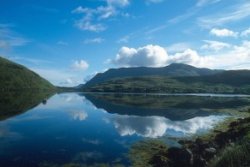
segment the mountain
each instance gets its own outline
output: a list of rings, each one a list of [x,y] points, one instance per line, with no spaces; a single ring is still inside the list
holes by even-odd
[[[166,76],[170,77],[183,76],[196,76],[211,75],[219,73],[223,71],[224,70],[213,70],[205,68],[197,68],[189,65],[183,64],[174,63],[168,66],[159,68],[145,67],[136,67],[128,68],[110,69],[107,71],[103,73],[99,73],[86,83],[86,86],[92,86],[96,84],[102,83],[102,82],[117,78],[132,77],[153,76]]]
[[[82,91],[97,92],[117,92],[140,93],[235,93],[250,94],[250,70],[231,70],[227,71],[223,70],[213,70],[193,67],[188,65],[180,64],[173,64],[166,67],[160,68],[148,68],[144,67],[138,68],[125,68],[113,70],[110,70],[102,74],[98,74],[91,80],[82,87]],[[147,72],[142,72],[144,68]],[[124,73],[128,70],[128,74]]]
[[[29,90],[53,90],[56,88],[50,83],[44,79],[34,72],[19,64],[10,61],[2,57],[0,57],[0,91]]]
[[[224,71],[220,73],[212,75],[206,76],[185,77],[174,77],[179,81],[184,82],[195,83],[199,82],[213,84],[223,84],[238,87],[250,85],[250,70],[231,70],[227,71]]]

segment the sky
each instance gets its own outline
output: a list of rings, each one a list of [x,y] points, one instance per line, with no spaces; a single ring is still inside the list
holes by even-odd
[[[250,0],[62,0],[0,0],[0,55],[13,61],[24,65],[56,85],[63,86],[75,86],[85,82],[99,72],[103,72],[109,68],[132,67],[162,67],[174,63],[183,63],[199,67],[204,67],[214,69],[250,69]]]

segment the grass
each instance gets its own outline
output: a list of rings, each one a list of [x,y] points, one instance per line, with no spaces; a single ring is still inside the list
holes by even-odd
[[[167,147],[165,143],[159,140],[145,140],[134,144],[130,149],[129,156],[129,160],[130,158],[133,167],[152,167],[158,164],[158,165],[165,166],[168,164],[167,153]]]
[[[211,161],[209,166],[212,167],[249,167],[250,163],[250,133],[248,133],[248,135],[241,141],[231,146],[226,147],[217,157]]]
[[[250,149],[248,145],[242,144],[244,145],[238,145],[226,148],[220,156],[215,160],[211,166],[216,167],[247,167],[249,164],[249,159],[248,157],[250,156],[249,149]]]
[[[228,84],[225,82],[211,83],[205,80],[201,80],[189,81],[193,78],[180,78],[182,77],[177,78],[160,76],[147,76],[143,77],[134,77],[120,78],[112,79],[96,85],[83,87],[82,91],[99,92],[123,92],[150,93],[206,93],[235,93],[250,94],[250,83],[246,84],[242,84],[241,86],[236,86],[233,84]]]
[[[10,61],[4,58],[0,57],[0,92],[12,91],[21,90],[27,90],[27,89],[31,90],[31,89],[35,90],[39,89],[40,90],[51,90],[56,88],[50,83],[46,80],[39,76],[39,75],[23,66]]]
[[[242,139],[233,144],[228,146],[219,153],[218,156],[211,160],[210,164],[208,165],[211,167],[249,167],[250,165],[250,124],[249,119],[250,121],[249,116],[245,122],[235,127],[236,131],[240,132],[241,130],[246,131],[246,134],[243,136],[237,136]],[[250,109],[249,109],[245,111],[246,113],[250,114]]]
[[[250,167],[250,117],[242,119],[229,119],[218,127],[216,127],[217,133],[211,132],[210,136],[203,137],[199,138],[202,144],[200,145],[194,140],[183,142],[183,148],[186,148],[192,151],[193,156],[205,156],[205,148],[214,147],[216,148],[216,156],[208,157],[204,157],[208,165],[204,164],[199,167],[206,167],[204,166],[213,167]],[[136,167],[143,166],[147,167],[158,166],[171,166],[171,158],[168,157],[169,151],[166,144],[160,141],[156,140],[145,140],[135,144],[131,147],[130,154],[130,159],[132,163],[132,166]],[[191,166],[193,165],[187,163],[186,165]],[[246,111],[249,115],[250,110]],[[173,165],[177,164],[172,164]]]

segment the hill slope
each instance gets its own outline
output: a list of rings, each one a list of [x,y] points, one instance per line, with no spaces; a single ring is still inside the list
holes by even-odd
[[[226,80],[221,79],[213,80],[213,77],[205,78],[207,77],[184,77],[186,78],[178,77],[174,78],[158,76],[145,76],[143,77],[136,77],[122,78],[114,79],[98,84],[91,86],[86,86],[82,87],[81,91],[92,92],[117,92],[140,93],[231,93],[235,93],[250,94],[250,81],[248,81],[244,78],[237,83],[236,84],[235,78],[239,79],[241,77],[233,77],[232,82],[227,83]],[[246,80],[244,84],[242,80]]]
[[[154,75],[161,76],[175,77],[178,76],[196,76],[211,75],[216,74],[222,72],[222,70],[213,70],[205,68],[197,68],[189,65],[183,64],[179,64],[175,63],[168,66],[159,68],[142,67],[124,68],[114,69],[110,69],[107,71],[103,73],[99,73],[89,81],[85,84],[88,86],[94,85],[106,81],[117,78],[131,77],[152,76],[156,76]]]
[[[175,64],[163,68],[157,69],[152,69],[154,72],[158,70],[160,71],[164,69],[165,74],[159,73],[155,75],[147,75],[144,72],[141,76],[127,76],[123,75],[115,77],[105,77],[111,72],[107,71],[105,74],[100,74],[95,77],[82,87],[82,91],[99,92],[122,92],[145,93],[143,92],[152,93],[237,93],[250,94],[250,70],[235,70],[227,71],[217,70],[201,69],[186,65],[180,64]],[[137,75],[138,68],[132,68],[121,71],[129,71],[132,73],[133,69]],[[148,67],[144,69],[150,70]],[[116,74],[118,73],[116,70]]]
[[[4,58],[0,57],[0,91],[5,91],[29,89],[42,90],[51,90],[56,88],[50,83],[46,80],[40,77],[39,75],[23,66],[16,63],[10,61]]]

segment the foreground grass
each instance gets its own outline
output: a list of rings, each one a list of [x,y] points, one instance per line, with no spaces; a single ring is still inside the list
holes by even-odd
[[[250,163],[250,142],[249,144],[250,138],[247,138],[242,141],[232,146],[229,146],[224,149],[218,156],[218,157],[213,159],[210,163],[209,166],[212,167],[249,167]]]
[[[132,166],[136,167],[140,166],[151,167],[165,166],[163,167],[183,167],[181,166],[190,167],[250,167],[250,117],[236,120],[227,122],[228,126],[225,131],[216,131],[216,133],[205,138],[198,138],[194,140],[183,140],[178,142],[183,146],[180,148],[175,147],[169,148],[163,143],[155,140],[148,142],[142,141],[138,143],[131,147],[130,153],[130,157]]]
[[[210,161],[209,166],[212,167],[249,167],[250,165],[250,117],[244,120],[234,128],[236,133],[241,134],[245,134],[242,136],[239,135],[235,137],[239,139],[234,142],[233,141],[226,145],[225,148],[220,151],[217,156]],[[232,123],[230,127],[235,126],[235,123]],[[232,128],[228,130],[228,131],[232,131]]]
[[[129,157],[133,165],[133,167],[146,167],[163,166],[167,166],[168,164],[167,151],[167,147],[165,143],[159,140],[146,140],[137,143],[132,146],[129,155]]]

